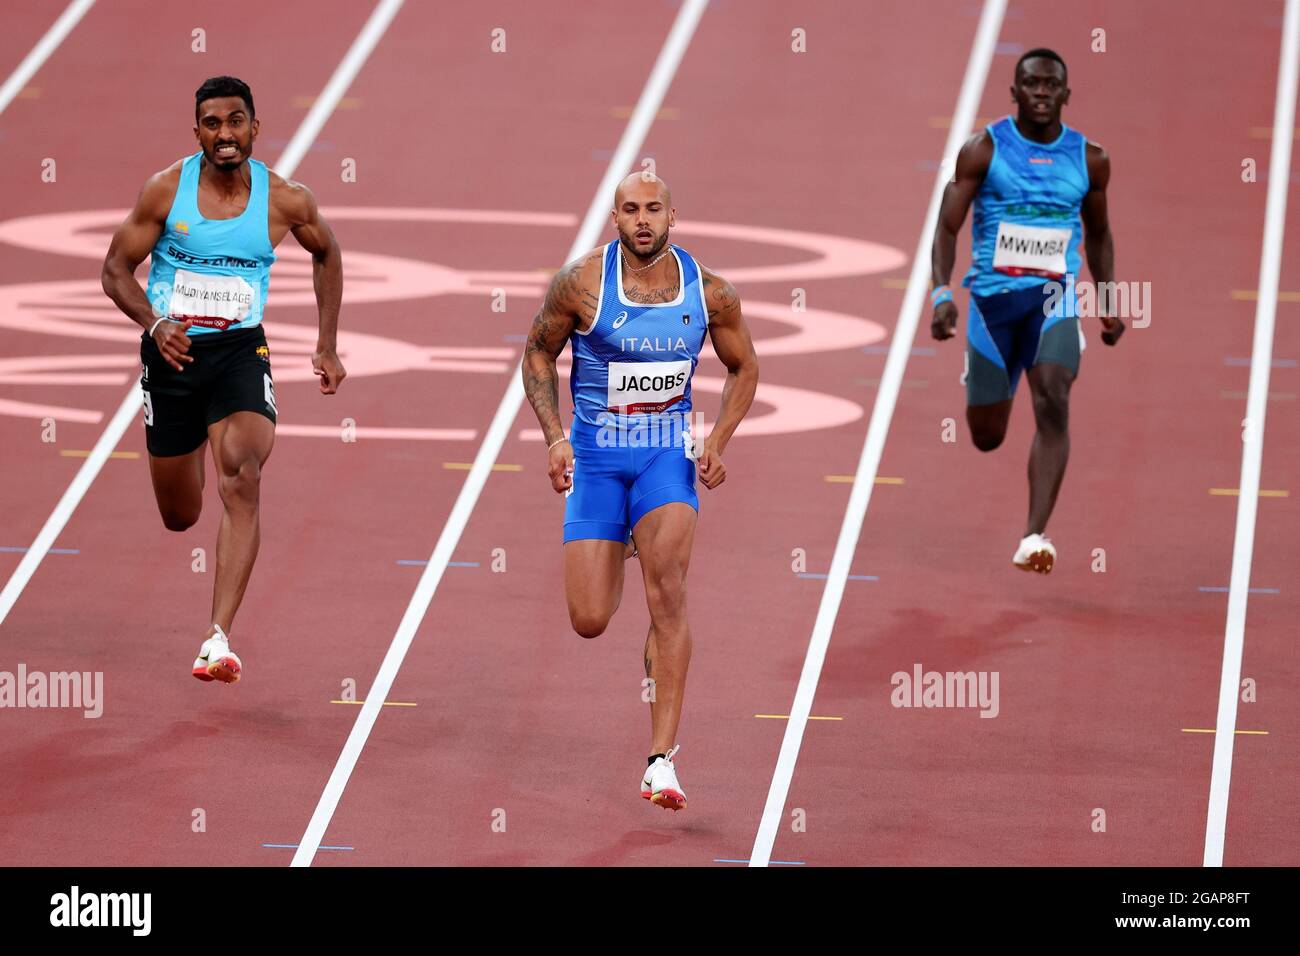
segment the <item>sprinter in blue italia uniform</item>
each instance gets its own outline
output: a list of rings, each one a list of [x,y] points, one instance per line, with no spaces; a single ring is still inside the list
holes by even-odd
[[[1042,48],[1025,52],[1016,65],[1011,93],[1018,110],[969,139],[958,156],[954,178],[945,189],[933,243],[932,336],[939,341],[953,337],[958,313],[948,284],[954,266],[957,234],[974,202],[972,266],[962,282],[971,289],[966,360],[967,419],[975,446],[985,452],[998,447],[1005,436],[1015,390],[1023,370],[1030,384],[1037,431],[1030,450],[1028,522],[1012,562],[1023,570],[1049,573],[1057,551],[1043,533],[1057,497],[1069,454],[1068,401],[1084,341],[1075,306],[1074,290],[1081,266],[1078,245],[1082,239],[1092,277],[1101,290],[1114,281],[1113,246],[1105,200],[1111,165],[1104,150],[1061,122],[1061,109],[1069,100],[1066,65],[1055,52]],[[1099,297],[1103,343],[1114,346],[1126,326]]]
[[[695,486],[696,476],[710,490],[726,480],[721,454],[752,403],[758,376],[757,360],[734,287],[668,241],[675,214],[667,184],[653,175],[635,172],[618,185],[611,217],[619,238],[565,266],[552,281],[528,339],[522,367],[523,383],[547,440],[552,489],[565,494],[564,551],[566,599],[574,630],[592,639],[604,632],[621,599],[625,558],[635,555],[641,562],[651,623],[644,654],[652,727],[650,755],[639,785],[642,797],[673,811],[687,807],[673,762],[691,646],[685,603],[685,585],[699,504]],[[693,429],[692,378],[706,334],[727,372],[717,423],[706,438]],[[573,361],[570,379],[575,414],[567,437],[560,416],[556,359],[571,342]]]
[[[342,284],[341,251],[308,189],[284,179],[250,156],[258,130],[251,90],[239,79],[224,76],[207,80],[196,92],[196,137],[201,149],[148,179],[131,214],[114,235],[103,267],[103,287],[118,308],[141,327],[142,388],[146,437],[153,488],[164,526],[182,532],[197,522],[202,506],[206,448],[211,445],[224,511],[218,536],[211,623],[191,671],[197,679],[238,682],[244,665],[229,648],[229,634],[253,567],[259,544],[259,494],[261,471],[273,447],[277,410],[266,338],[261,328],[274,249],[289,231],[312,256],[320,334],[312,363],[323,394],[333,394],[346,374],[335,348]],[[146,257],[152,257],[147,290],[141,288],[133,273]]]

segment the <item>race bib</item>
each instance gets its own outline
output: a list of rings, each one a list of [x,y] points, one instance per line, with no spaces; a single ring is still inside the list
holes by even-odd
[[[691,361],[685,360],[672,362],[611,362],[608,367],[607,407],[610,412],[629,414],[661,412],[682,400],[691,373]]]
[[[993,265],[995,271],[1012,275],[1031,275],[1049,278],[1061,278],[1067,271],[1066,254],[1072,233],[1071,229],[1057,229],[1028,226],[1002,221],[999,225],[995,246]]]
[[[256,299],[256,290],[239,276],[203,274],[176,269],[168,313],[169,317],[176,320],[192,320],[195,325],[222,330],[249,317]]]

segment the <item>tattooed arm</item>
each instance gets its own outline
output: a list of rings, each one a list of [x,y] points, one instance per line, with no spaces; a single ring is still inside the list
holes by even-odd
[[[701,267],[709,319],[709,331],[715,352],[728,371],[723,391],[719,417],[697,460],[700,478],[710,490],[725,481],[726,471],[720,455],[753,402],[758,380],[758,362],[749,332],[742,315],[739,297],[729,281]]]
[[[534,319],[525,349],[521,370],[524,390],[542,428],[549,450],[549,473],[555,490],[560,493],[570,488],[573,458],[572,447],[566,439],[560,416],[556,362],[574,328],[588,328],[595,318],[596,296],[591,290],[599,283],[600,255],[598,250],[567,265],[552,278],[541,308]]]

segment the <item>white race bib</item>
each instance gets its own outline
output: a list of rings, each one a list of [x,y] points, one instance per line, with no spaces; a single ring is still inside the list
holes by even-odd
[[[610,362],[608,368],[607,407],[610,412],[629,414],[660,412],[681,401],[690,378],[691,364],[689,360],[671,362]]]
[[[1027,226],[1002,221],[999,226],[995,244],[993,267],[995,271],[1012,275],[1032,275],[1050,278],[1062,278],[1067,271],[1066,254],[1073,230]]]
[[[195,325],[221,330],[248,317],[256,300],[256,290],[241,277],[233,275],[200,274],[176,269],[168,313],[169,318],[180,320],[191,319]]]

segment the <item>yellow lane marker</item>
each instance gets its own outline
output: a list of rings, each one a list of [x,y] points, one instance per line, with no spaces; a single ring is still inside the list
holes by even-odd
[[[16,97],[20,99],[37,99],[41,97],[42,91],[41,87],[28,86],[21,89]]]
[[[854,483],[856,475],[825,475],[824,480],[831,483]],[[875,479],[875,484],[900,485],[904,484],[904,479],[901,477],[895,477],[877,476]]]
[[[901,387],[908,388],[922,388],[929,387],[930,383],[929,380],[904,380]],[[881,383],[881,379],[877,378],[863,378],[855,380],[857,383],[871,387],[878,387]]]
[[[1196,733],[1213,734],[1217,732],[1214,728],[1205,729],[1193,728],[1183,728],[1181,732],[1188,733]],[[1269,731],[1253,730],[1241,730],[1239,729],[1234,731],[1237,734],[1252,735],[1269,735]]]
[[[469,471],[472,467],[472,463],[464,462],[444,462],[442,467],[447,470],[452,470]],[[517,472],[522,471],[522,465],[516,464],[495,464],[491,467],[493,471],[504,471]]]
[[[385,701],[382,706],[414,707],[418,704],[414,702],[405,702]],[[348,700],[331,700],[330,703],[335,704],[362,705],[366,701]]]
[[[1210,488],[1208,494],[1218,496],[1239,496],[1239,488]],[[1261,497],[1267,497],[1284,498],[1289,497],[1289,490],[1268,490],[1262,489],[1257,493]]]
[[[756,714],[754,718],[767,719],[789,719],[789,715]],[[841,721],[845,718],[836,716],[809,716],[807,720],[820,720]]]
[[[1294,401],[1296,398],[1296,393],[1286,392],[1271,392],[1267,395],[1270,401]],[[1243,391],[1236,391],[1222,390],[1221,397],[1225,399],[1238,399],[1245,400],[1247,397],[1247,392]]]
[[[355,110],[361,108],[362,100],[357,97],[345,97],[340,98],[335,108],[339,110]],[[292,98],[291,103],[292,107],[309,109],[315,104],[317,97],[313,95],[300,95]]]
[[[81,458],[86,458],[90,455],[90,450],[61,449],[59,454],[64,457]],[[109,456],[110,458],[125,459],[136,459],[140,458],[140,453],[127,451],[112,451]]]
[[[928,121],[931,128],[944,129],[950,129],[953,117],[949,116],[931,116]],[[973,129],[981,129],[990,123],[991,119],[986,117],[984,118],[977,117],[974,122]]]
[[[1272,138],[1273,132],[1272,127],[1250,127],[1249,136],[1252,139],[1262,139],[1267,140]],[[1300,128],[1293,131],[1293,139],[1300,138]]]
[[[1256,301],[1258,297],[1258,290],[1239,290],[1235,289],[1231,291],[1231,299],[1239,301]],[[1282,302],[1300,302],[1300,291],[1279,291],[1277,294],[1277,301]]]
[[[675,120],[680,119],[680,109],[675,107],[661,107],[655,118],[658,120]],[[630,119],[634,108],[630,106],[619,106],[611,108],[610,112],[613,117],[625,120]]]

